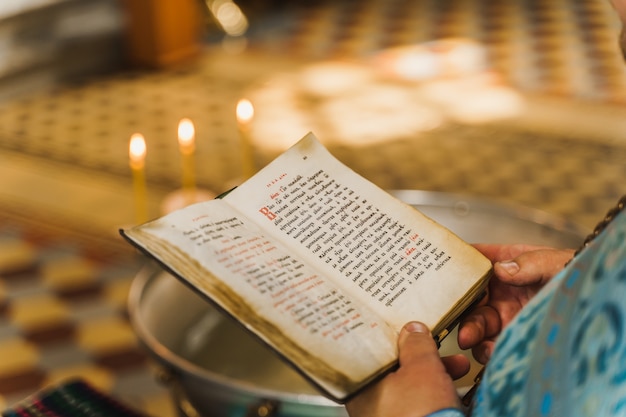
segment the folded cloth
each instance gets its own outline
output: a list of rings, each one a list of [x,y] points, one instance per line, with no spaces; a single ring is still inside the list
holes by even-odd
[[[101,392],[82,380],[77,379],[68,381],[60,385],[44,389],[14,406],[2,412],[2,417],[27,417],[32,416],[61,417],[104,417],[109,416],[132,417],[147,417],[134,410],[108,395]]]

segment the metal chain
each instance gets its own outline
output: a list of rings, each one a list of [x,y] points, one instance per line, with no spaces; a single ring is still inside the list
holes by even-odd
[[[610,209],[605,216],[603,220],[598,223],[591,234],[586,237],[582,245],[578,248],[574,254],[574,258],[591,243],[608,225],[621,211],[623,211],[626,204],[626,195],[621,197],[616,206]]]

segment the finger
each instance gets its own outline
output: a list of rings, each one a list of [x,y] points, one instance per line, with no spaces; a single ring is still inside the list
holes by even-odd
[[[551,249],[545,246],[518,244],[511,244],[507,245],[497,244],[472,244],[475,248],[494,263],[501,261],[514,259],[524,253],[532,251],[549,249]]]
[[[437,346],[429,329],[424,324],[417,322],[411,322],[404,326],[399,338],[399,357],[400,367],[395,373],[391,374],[389,380],[397,383],[396,387],[405,392],[409,389],[419,396],[412,398],[420,407],[412,410],[411,414],[388,412],[379,413],[375,415],[427,415],[439,409],[459,406],[460,402],[450,374],[449,375],[439,354]]]
[[[549,250],[541,249],[524,253],[511,260],[501,261],[494,264],[494,271],[497,277],[501,280],[512,285],[521,286],[532,284],[541,284],[546,282],[559,272],[570,259],[573,255],[573,250]]]
[[[500,315],[492,306],[486,305],[477,308],[465,317],[461,322],[458,330],[457,341],[461,349],[465,349],[472,348],[484,340],[495,336],[501,331],[502,325]]]
[[[455,380],[460,378],[464,376],[469,372],[470,368],[470,364],[469,359],[465,356],[461,354],[457,354],[453,355],[447,356],[441,358],[441,359],[448,374]]]
[[[423,368],[423,364],[430,364],[434,362],[441,364],[440,358],[436,344],[427,326],[419,322],[410,322],[405,325],[400,333],[398,345],[399,351],[399,361],[401,367],[407,366],[410,367]]]
[[[483,365],[487,363],[492,355],[495,343],[493,340],[486,340],[472,348],[472,354],[474,358],[478,362]]]

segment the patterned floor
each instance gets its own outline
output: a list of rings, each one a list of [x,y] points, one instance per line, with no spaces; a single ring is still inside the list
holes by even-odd
[[[80,377],[95,388],[139,409],[155,415],[174,415],[163,387],[157,383],[144,351],[138,344],[135,335],[128,323],[127,296],[131,282],[142,264],[140,260],[96,258],[85,253],[79,244],[68,239],[46,240],[4,223],[0,231],[0,365],[0,408],[13,406],[44,386],[55,387],[71,378]]]
[[[625,117],[626,75],[616,43],[617,28],[607,0],[518,1],[459,0],[453,1],[349,1],[335,2],[277,2],[260,10],[248,1],[241,6],[257,17],[250,29],[249,50],[235,55],[222,48],[220,36],[214,34],[201,57],[189,66],[165,70],[120,72],[16,99],[0,106],[0,347],[0,405],[8,405],[45,384],[71,373],[88,376],[97,386],[156,416],[173,414],[162,387],[157,385],[126,320],[125,297],[130,282],[143,263],[117,236],[117,227],[134,222],[132,186],[128,164],[128,139],[137,130],[147,138],[147,168],[150,216],[159,215],[163,200],[181,185],[181,163],[176,140],[176,125],[182,117],[192,118],[196,126],[196,177],[199,186],[217,192],[230,188],[246,174],[241,145],[252,144],[255,168],[260,167],[280,151],[279,131],[265,129],[282,125],[294,142],[308,130],[313,130],[343,162],[384,188],[444,191],[536,208],[591,228],[625,190],[626,162]],[[514,92],[525,103],[525,111],[511,118],[476,123],[450,118],[430,129],[415,129],[388,136],[395,119],[382,117],[401,114],[403,123],[414,120],[414,114],[405,115],[395,95],[364,109],[376,121],[365,140],[356,143],[352,131],[337,129],[336,118],[344,120],[355,111],[334,107],[345,94],[346,83],[319,92],[333,83],[327,77],[312,96],[310,71],[325,66],[370,64],[381,50],[400,45],[451,38],[473,39],[485,53],[480,74],[489,74],[492,84]],[[248,131],[237,125],[235,107],[241,97],[252,97],[258,112]],[[443,74],[438,73],[418,86],[440,86]],[[352,80],[359,93],[378,91]],[[45,304],[49,318],[29,306]],[[18,351],[23,359],[6,361]]]

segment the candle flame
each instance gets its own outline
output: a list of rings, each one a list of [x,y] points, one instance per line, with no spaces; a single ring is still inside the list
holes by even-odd
[[[194,140],[195,130],[193,123],[190,119],[185,118],[180,121],[178,127],[178,134],[179,142],[181,146],[189,146],[193,145]]]
[[[250,100],[246,99],[240,99],[237,105],[236,112],[238,122],[242,124],[250,122],[254,115],[254,108]]]
[[[140,168],[143,166],[145,158],[147,151],[145,140],[142,134],[136,133],[131,136],[129,147],[129,157],[133,168]]]

